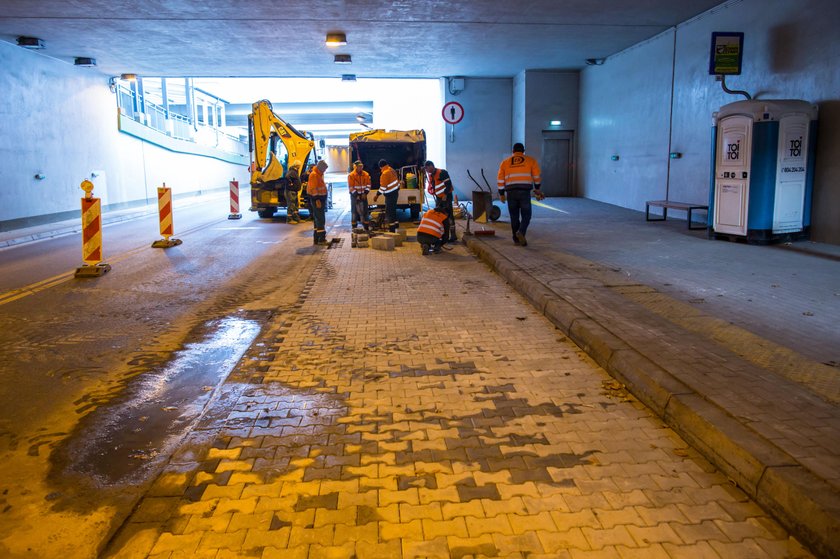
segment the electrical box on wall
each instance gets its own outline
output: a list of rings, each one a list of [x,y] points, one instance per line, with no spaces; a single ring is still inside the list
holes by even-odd
[[[449,86],[450,92],[456,93],[465,90],[465,79],[461,77],[453,77],[449,79]]]
[[[727,104],[714,114],[712,173],[709,217],[711,234],[742,236],[752,242],[769,242],[809,236],[817,115],[817,107],[805,101],[793,100],[748,100]]]

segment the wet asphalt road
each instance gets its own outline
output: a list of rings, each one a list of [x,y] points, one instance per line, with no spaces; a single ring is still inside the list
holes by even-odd
[[[175,236],[184,243],[169,249],[152,249],[149,244],[159,238],[155,214],[103,227],[104,258],[114,269],[99,279],[74,279],[71,274],[80,263],[80,237],[74,234],[0,250],[0,535],[0,556],[27,556],[27,541],[42,542],[68,531],[95,543],[107,533],[116,511],[128,504],[145,481],[156,463],[190,426],[258,332],[261,324],[286,296],[297,296],[297,269],[318,255],[311,245],[311,224],[288,226],[282,213],[267,221],[245,210],[242,220],[227,220],[227,199],[216,196],[205,202],[174,203]],[[342,219],[343,209],[330,211],[330,220]]]

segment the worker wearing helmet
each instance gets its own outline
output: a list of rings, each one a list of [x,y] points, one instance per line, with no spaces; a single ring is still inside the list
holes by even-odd
[[[367,197],[371,187],[371,179],[370,174],[363,170],[363,164],[361,160],[354,161],[354,168],[352,172],[348,174],[348,187],[351,198],[351,214],[352,228],[356,228],[360,221],[365,230],[369,230]]]
[[[446,203],[445,199],[438,199],[436,207],[425,212],[418,227],[416,238],[419,244],[420,242],[423,256],[427,255],[431,252],[440,254],[448,218],[446,211]]]
[[[292,224],[296,224],[300,223],[299,208],[298,202],[301,185],[300,173],[302,164],[299,160],[295,160],[289,167],[286,177],[286,182],[285,195],[287,211],[287,223]]]
[[[527,246],[526,233],[531,219],[532,211],[530,198],[532,187],[537,200],[545,198],[540,189],[541,183],[541,173],[539,165],[534,158],[524,155],[524,145],[520,143],[514,143],[512,156],[502,161],[499,170],[497,180],[498,189],[501,202],[507,202],[510,217],[514,243],[523,246]]]
[[[438,169],[431,160],[427,160],[424,165],[426,176],[427,192],[435,197],[436,200],[443,200],[445,204],[444,210],[448,217],[442,241],[446,243],[457,241],[455,226],[453,209],[454,191],[451,179],[449,173],[444,169]]]
[[[385,196],[386,216],[389,226],[389,231],[396,232],[399,224],[397,217],[397,204],[399,196],[400,183],[397,174],[384,158],[379,161],[380,173],[380,185],[376,197]]]
[[[313,243],[317,245],[327,244],[325,226],[325,218],[328,190],[324,178],[324,174],[329,165],[324,160],[320,160],[312,169],[309,175],[309,179],[307,185],[307,193],[310,199],[310,209],[312,213],[314,224],[314,234]]]

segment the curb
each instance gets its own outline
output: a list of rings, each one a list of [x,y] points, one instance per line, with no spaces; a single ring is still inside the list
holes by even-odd
[[[563,298],[485,242],[464,236],[467,247],[513,287],[612,376],[627,386],[629,391],[743,490],[813,551],[823,557],[840,557],[840,495],[830,484],[803,466],[794,458],[686,385],[668,371],[648,359],[579,307]]]

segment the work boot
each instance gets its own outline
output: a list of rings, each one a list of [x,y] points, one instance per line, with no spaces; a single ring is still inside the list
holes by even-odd
[[[513,239],[513,243],[518,246],[522,243],[519,242],[519,240],[515,234],[512,239]]]
[[[429,254],[430,248],[428,244],[423,243],[422,245],[421,243],[422,254],[423,256],[427,256]]]
[[[441,244],[437,244],[439,245],[434,246],[432,250],[433,255],[434,254],[438,254],[442,252],[442,249]]]
[[[527,241],[525,235],[521,232],[517,232],[516,234],[516,238],[521,246],[527,246]]]

